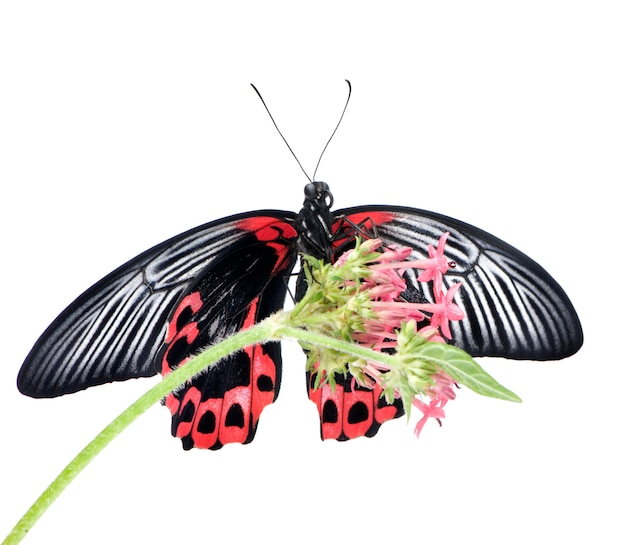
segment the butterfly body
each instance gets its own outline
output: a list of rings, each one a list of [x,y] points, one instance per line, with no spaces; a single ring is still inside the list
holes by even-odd
[[[333,221],[330,209],[333,202],[332,195],[327,184],[323,182],[310,182],[305,187],[305,200],[302,208],[295,221],[295,227],[297,231],[299,244],[302,253],[330,262],[333,260],[332,251],[333,230],[332,225]]]
[[[560,359],[575,353],[582,344],[582,328],[566,293],[543,268],[513,247],[474,226],[432,212],[404,207],[364,206],[331,212],[332,195],[323,181],[306,184],[304,205],[299,213],[268,210],[237,215],[212,222],[172,238],[139,255],[97,283],[77,299],[45,331],[26,358],[18,377],[19,391],[33,397],[53,397],[108,382],[169,372],[209,345],[259,321],[283,307],[289,278],[301,252],[332,263],[357,234],[373,233],[385,243],[413,247],[412,260],[427,257],[427,247],[448,231],[447,255],[457,266],[443,278],[445,287],[462,280],[463,286],[457,301],[466,318],[451,325],[453,342],[474,356],[500,356],[521,359]],[[172,434],[182,439],[183,446],[216,449],[230,442],[247,443],[253,439],[262,409],[275,400],[279,391],[282,366],[279,342],[270,342],[250,347],[228,357],[166,397],[165,403],[172,413]],[[353,385],[350,376],[338,380],[337,389],[307,387],[320,415],[322,437],[342,440],[375,435],[382,423],[403,414],[402,403],[386,404],[377,391]],[[416,279],[409,269],[405,274],[408,301],[433,301],[432,287]]]

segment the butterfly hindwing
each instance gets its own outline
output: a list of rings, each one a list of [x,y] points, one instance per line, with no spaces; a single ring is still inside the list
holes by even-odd
[[[307,372],[307,390],[309,398],[316,406],[320,420],[320,430],[322,439],[334,439],[342,441],[364,436],[374,437],[384,422],[400,417],[405,414],[401,400],[397,399],[392,403],[387,403],[383,397],[381,388],[376,386],[372,389],[359,386],[349,372],[344,376],[336,373],[334,379],[336,384],[333,388],[327,383],[315,389],[315,376]],[[333,230],[334,236],[332,256],[333,261],[353,245],[356,235],[373,235],[376,224],[392,220],[391,214],[375,212],[368,207],[361,212],[354,208],[352,214],[341,212],[334,214]],[[300,288],[297,292],[303,293],[304,278],[302,273],[299,279]]]
[[[162,373],[166,374],[205,348],[238,331],[249,327],[283,307],[289,277],[296,260],[296,233],[292,225],[272,218],[263,231],[249,229],[248,235],[227,249],[203,272],[173,313],[169,325],[167,339],[159,357]],[[172,435],[181,438],[184,449],[196,447],[215,449],[232,442],[247,443],[253,440],[261,410],[277,398],[281,376],[281,355],[279,342],[270,342],[249,347],[224,358],[168,396],[165,401],[172,414]],[[250,220],[256,227],[264,218],[254,218]]]
[[[383,423],[403,415],[404,411],[401,400],[397,400],[389,405],[381,395],[382,391],[378,386],[371,389],[358,386],[349,372],[346,376],[335,375],[336,384],[334,388],[326,384],[317,388],[314,387],[315,377],[307,373],[308,392],[310,400],[316,405],[319,414],[321,436],[324,440],[331,439],[342,441],[364,436],[372,437],[376,434]]]
[[[158,372],[155,364],[157,353],[161,350],[166,334],[168,318],[199,276],[225,249],[241,243],[241,240],[255,233],[257,237],[270,239],[274,236],[273,223],[291,227],[295,214],[291,212],[271,211],[261,211],[233,216],[203,225],[172,238],[139,255],[102,279],[75,300],[44,332],[29,353],[18,375],[18,387],[21,392],[32,397],[54,397],[108,382],[153,375]],[[263,217],[268,219],[265,223],[258,221]]]

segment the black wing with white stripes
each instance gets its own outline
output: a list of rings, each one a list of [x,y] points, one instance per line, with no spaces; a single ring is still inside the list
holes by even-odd
[[[444,284],[447,288],[453,283],[462,282],[463,286],[457,293],[455,301],[465,314],[464,320],[449,323],[455,344],[474,356],[496,356],[517,359],[552,360],[568,357],[581,347],[583,340],[581,324],[571,302],[562,288],[540,265],[515,248],[481,229],[455,219],[427,211],[401,207],[367,206],[336,211],[333,216],[360,217],[369,214],[374,218],[382,215],[386,221],[376,222],[377,234],[385,243],[414,247],[413,259],[428,258],[427,248],[429,244],[436,246],[439,238],[444,232],[449,231],[445,255],[457,264],[444,275]],[[413,271],[408,271],[407,276],[414,289],[429,301],[434,301],[431,285],[418,282]]]
[[[293,224],[295,213],[269,210],[246,213],[218,220],[193,229],[170,239],[137,256],[102,279],[76,299],[43,333],[28,355],[18,375],[18,388],[24,394],[34,397],[54,397],[109,382],[156,375],[155,358],[164,343],[169,315],[197,278],[207,267],[248,240],[258,243],[247,226],[254,224],[243,220],[265,216]]]

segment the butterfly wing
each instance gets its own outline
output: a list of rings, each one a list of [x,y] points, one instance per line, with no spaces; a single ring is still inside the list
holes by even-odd
[[[464,222],[432,212],[403,207],[369,206],[336,211],[335,217],[345,216],[354,224],[373,222],[376,226],[376,235],[386,243],[408,246],[414,249],[410,259],[428,258],[428,245],[436,246],[439,238],[446,231],[450,232],[446,245],[446,256],[457,264],[444,275],[444,285],[448,287],[457,282],[464,283],[454,299],[465,315],[465,319],[450,323],[452,342],[473,356],[496,356],[514,359],[557,360],[573,355],[583,344],[582,328],[574,307],[560,285],[536,262],[517,249],[485,231]],[[414,271],[407,271],[408,284],[415,294],[434,302],[431,285],[417,282]]]
[[[339,247],[342,240],[350,241],[360,229],[367,233],[373,233],[386,244],[409,246],[414,249],[410,259],[428,258],[428,245],[436,246],[443,232],[450,232],[446,247],[446,255],[457,264],[444,275],[444,286],[461,281],[463,286],[454,299],[466,316],[462,321],[450,323],[453,342],[473,356],[498,356],[516,359],[552,360],[566,357],[576,352],[582,344],[582,328],[571,302],[561,287],[540,265],[518,250],[490,234],[467,223],[431,212],[409,208],[384,206],[363,206],[333,212],[335,232],[343,228],[345,237],[337,236]],[[309,374],[307,378],[310,399],[317,405],[320,417],[322,438],[344,440],[362,436],[374,436],[383,422],[405,414],[399,399],[390,405],[380,398],[380,389],[368,390],[358,387],[349,374],[345,377],[336,376],[338,384],[334,391],[328,385],[314,390]],[[418,282],[414,271],[408,270],[405,276],[410,293],[416,301],[424,299],[434,302],[432,285]]]
[[[322,439],[333,439],[344,441],[364,436],[373,437],[377,433],[384,422],[400,417],[405,413],[400,399],[396,400],[389,405],[381,395],[383,391],[377,386],[372,389],[361,387],[356,384],[351,374],[347,373],[345,377],[340,375],[335,375],[336,384],[334,389],[327,385],[315,388],[314,384],[315,378],[307,372],[308,393],[310,400],[316,405],[320,418],[320,430]]]
[[[290,274],[297,258],[297,234],[292,225],[280,219],[254,216],[246,221],[248,236],[228,248],[205,269],[174,311],[169,323],[167,338],[158,359],[161,363],[161,373],[167,374],[207,346],[240,330],[249,327],[283,307]],[[167,396],[165,402],[172,414],[172,435],[181,438],[184,449],[201,448],[219,449],[228,442],[248,443],[254,438],[261,410],[277,398],[281,375],[280,342],[270,342],[252,346],[222,359],[203,373],[194,377],[179,389]]]
[[[78,391],[88,387],[109,382],[154,375],[159,371],[155,365],[156,357],[165,340],[168,318],[204,270],[224,255],[225,249],[274,236],[275,230],[258,220],[259,216],[290,228],[295,215],[290,212],[260,211],[230,217],[206,224],[172,238],[141,254],[109,274],[81,295],[47,328],[29,353],[18,375],[18,388],[24,394],[34,397],[53,397]]]

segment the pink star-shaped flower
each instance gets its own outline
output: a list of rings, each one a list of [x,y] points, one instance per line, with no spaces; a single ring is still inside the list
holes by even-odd
[[[423,282],[433,281],[435,294],[436,293],[441,290],[442,280],[442,276],[446,273],[450,266],[450,265],[444,254],[445,245],[450,232],[445,232],[439,239],[436,250],[430,243],[428,247],[429,258],[425,262],[424,270],[418,277],[418,281]]]
[[[432,313],[430,322],[433,327],[438,327],[444,336],[449,339],[452,338],[449,325],[449,320],[458,320],[463,319],[464,315],[460,308],[453,301],[456,292],[461,287],[462,283],[454,283],[445,293],[441,291],[435,293],[437,303],[428,303],[419,305],[421,310]]]
[[[446,417],[443,408],[449,400],[445,397],[436,396],[427,404],[418,398],[413,399],[412,404],[422,412],[423,416],[416,425],[414,432],[418,438],[425,424],[429,418],[434,418],[441,426],[441,419]]]

